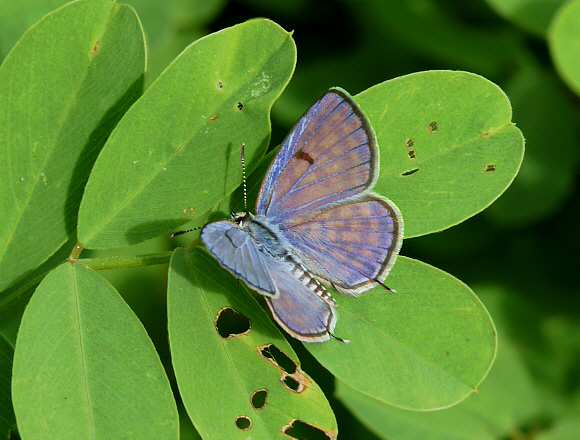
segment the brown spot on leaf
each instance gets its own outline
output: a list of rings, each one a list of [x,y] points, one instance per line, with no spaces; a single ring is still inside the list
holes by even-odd
[[[488,164],[484,169],[485,172],[491,172],[496,171],[496,167],[497,168],[495,164]]]
[[[92,50],[93,54],[97,52],[98,52],[100,45],[100,40],[97,40],[94,45]]]
[[[183,211],[184,215],[188,217],[192,217],[194,216],[196,212],[195,208],[190,206],[183,209]]]
[[[408,170],[402,173],[402,176],[408,176],[413,174],[420,170],[418,169],[420,168],[415,168]]]
[[[220,114],[213,114],[215,115],[211,115],[209,118],[209,121],[213,121],[219,118],[220,116]]]

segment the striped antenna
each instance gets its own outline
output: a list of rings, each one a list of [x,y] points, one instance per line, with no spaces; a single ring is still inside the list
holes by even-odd
[[[241,145],[241,159],[242,163],[243,181],[244,204],[244,211],[247,211],[247,196],[246,179],[245,162],[244,151],[245,145],[243,142]]]
[[[197,227],[190,229],[179,231],[177,231],[169,235],[170,238],[190,232],[201,229],[203,227],[199,226],[201,227]]]

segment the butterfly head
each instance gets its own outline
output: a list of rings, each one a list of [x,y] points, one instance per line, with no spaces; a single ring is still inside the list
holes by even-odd
[[[231,213],[231,220],[241,227],[243,228],[248,222],[252,220],[253,216],[252,214],[246,211],[234,212],[236,211],[231,210],[230,215]]]

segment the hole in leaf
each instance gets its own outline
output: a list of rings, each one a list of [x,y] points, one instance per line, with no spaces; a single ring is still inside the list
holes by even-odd
[[[294,419],[290,424],[286,425],[283,429],[283,433],[292,438],[296,440],[331,440],[337,437],[335,434],[331,435],[331,433],[326,432],[320,428],[310,424]]]
[[[251,326],[251,322],[247,317],[231,307],[223,307],[218,313],[215,323],[216,328],[221,337],[225,339],[234,336],[240,336],[249,332]]]
[[[411,175],[415,173],[419,170],[418,168],[414,168],[414,169],[409,170],[402,173],[402,176],[406,176]]]
[[[183,209],[183,211],[184,215],[188,217],[192,217],[194,216],[196,212],[195,208],[190,206]]]
[[[217,82],[217,85],[218,89],[223,89],[224,87],[223,83],[221,79],[220,78]]]
[[[242,430],[247,430],[251,428],[252,422],[250,418],[246,416],[242,415],[237,417],[235,422],[237,427]]]
[[[218,114],[213,114],[215,115],[211,115],[209,118],[209,121],[213,121],[219,118],[221,116]]]
[[[408,151],[408,155],[410,159],[414,159],[415,158],[417,153],[415,149],[412,149]]]
[[[294,374],[296,371],[296,363],[284,353],[280,350],[273,344],[268,344],[259,348],[261,354],[265,357],[270,360],[278,366],[288,374]]]
[[[242,102],[238,102],[236,105],[236,106],[238,110],[242,110],[244,106]]]
[[[291,390],[298,393],[303,391],[304,388],[301,383],[297,381],[294,377],[286,375],[287,376],[284,376],[282,380],[285,385],[286,386]]]
[[[410,148],[414,146],[415,140],[412,138],[407,138],[405,142],[406,147]]]
[[[264,407],[266,403],[268,395],[268,390],[266,389],[259,389],[261,390],[256,390],[251,396],[251,402],[254,409],[260,409]]]
[[[429,124],[428,128],[430,132],[434,132],[438,130],[438,123],[435,121],[434,121]]]
[[[497,167],[496,166],[495,164],[488,164],[484,169],[485,172],[491,172],[495,171]]]

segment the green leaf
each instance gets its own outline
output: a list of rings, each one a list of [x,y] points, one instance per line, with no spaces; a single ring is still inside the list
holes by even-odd
[[[0,179],[3,185],[0,194],[0,291],[4,289],[50,257],[75,233],[77,211],[85,182],[100,148],[122,114],[131,105],[141,88],[145,60],[143,36],[137,17],[131,8],[105,0],[76,1],[48,15],[25,34],[4,61],[0,69]]]
[[[336,438],[337,427],[334,415],[324,395],[316,383],[301,369],[295,353],[268,316],[235,278],[220,267],[216,259],[200,248],[195,248],[188,257],[183,248],[177,248],[173,256],[169,272],[168,313],[169,333],[173,364],[180,392],[186,408],[195,426],[204,439],[288,439],[283,432],[294,419],[316,426],[331,438]],[[264,404],[260,409],[252,403],[252,396],[260,390],[267,396]],[[251,421],[251,427],[244,431],[236,426],[236,419],[243,416]],[[268,353],[276,353],[273,360]],[[276,347],[268,348],[272,344]]]
[[[464,72],[438,71],[427,71],[400,77],[372,87],[355,97],[368,115],[375,130],[381,151],[381,173],[374,190],[393,200],[401,210],[405,221],[405,239],[434,232],[457,224],[483,210],[502,194],[517,174],[523,157],[524,143],[522,133],[511,123],[511,108],[506,95],[493,83],[477,75]]]
[[[246,157],[249,169],[253,168],[262,156],[269,141],[269,113],[271,106],[291,76],[295,61],[295,46],[290,34],[269,20],[253,20],[212,34],[195,42],[176,59],[127,113],[110,137],[96,163],[86,188],[79,214],[78,237],[85,247],[99,249],[133,244],[169,231],[188,221],[188,214],[201,215],[231,193],[241,182],[240,145],[246,143]]]
[[[14,349],[10,343],[0,334],[0,438],[9,440],[11,431],[16,424],[16,421],[12,404],[11,392],[12,365],[13,361]]]
[[[550,431],[546,432],[540,433],[535,437],[535,440],[577,440],[580,429],[580,415],[569,415],[557,421]]]
[[[334,295],[339,305],[336,335],[350,340],[350,344],[340,344],[336,341],[305,345],[319,362],[339,379],[359,391],[381,401],[403,408],[421,410],[440,408],[455,404],[475,391],[488,372],[495,357],[496,345],[496,332],[488,312],[469,288],[451,275],[424,263],[400,256],[387,279],[389,287],[396,289],[396,293],[389,292],[380,286],[355,297],[338,293]]]
[[[547,32],[550,22],[560,6],[564,4],[567,0],[486,0],[489,5],[500,15],[520,27],[530,32],[539,36],[545,36]]]
[[[3,0],[0,10],[0,60],[5,56],[27,29],[48,13],[68,2],[65,0]]]
[[[551,72],[529,66],[518,72],[505,87],[513,106],[514,115],[526,138],[526,155],[519,172],[513,183],[502,196],[485,213],[503,225],[518,226],[546,219],[562,206],[575,188],[575,178],[580,156],[577,140],[577,127],[580,116],[577,105],[557,77]]]
[[[576,94],[580,94],[580,60],[578,56],[580,49],[580,0],[574,0],[561,7],[550,26],[548,37],[550,52],[556,68],[563,79]]]
[[[14,359],[13,388],[14,407],[21,436],[26,439],[115,439],[135,438],[178,439],[177,410],[167,377],[153,345],[141,323],[113,287],[95,272],[79,264],[65,263],[50,273],[42,282],[31,299],[24,313],[17,339]]]
[[[421,438],[427,440],[489,440],[508,437],[511,432],[516,432],[522,427],[526,426],[540,414],[541,402],[531,376],[514,345],[502,328],[509,324],[499,322],[498,327],[500,342],[497,358],[486,380],[480,385],[478,392],[454,407],[438,411],[422,412],[408,411],[390,406],[362,394],[342,382],[338,383],[337,394],[341,401],[366,425],[380,436],[394,440],[401,440]],[[500,310],[502,294],[495,289],[485,289],[485,302],[494,316],[501,316]]]

